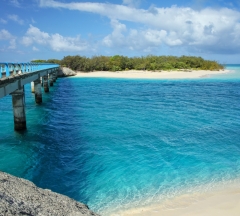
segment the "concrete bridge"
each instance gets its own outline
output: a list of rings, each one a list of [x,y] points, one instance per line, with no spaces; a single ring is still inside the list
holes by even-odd
[[[25,100],[25,96],[24,85],[30,83],[31,83],[31,88],[33,93],[35,93],[35,101],[38,105],[42,103],[42,93],[41,89],[43,85],[43,87],[45,92],[49,92],[49,84],[51,87],[56,80],[59,68],[59,64],[37,63],[0,63],[0,98],[1,98],[7,95],[12,95],[12,101],[14,120],[14,129],[18,131],[27,129],[26,128]]]

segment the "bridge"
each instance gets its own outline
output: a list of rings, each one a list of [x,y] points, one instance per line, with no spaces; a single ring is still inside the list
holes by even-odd
[[[14,121],[14,128],[16,131],[25,130],[26,128],[25,100],[25,94],[24,85],[30,83],[31,83],[31,89],[34,94],[35,92],[35,101],[38,105],[42,103],[42,92],[41,90],[43,86],[45,92],[49,92],[49,86],[53,86],[53,84],[56,80],[59,67],[59,64],[37,63],[0,63],[0,98],[4,97],[9,94],[12,95],[12,101]]]

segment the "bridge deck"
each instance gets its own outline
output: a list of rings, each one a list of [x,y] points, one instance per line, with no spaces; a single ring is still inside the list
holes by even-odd
[[[20,71],[23,73],[29,73],[38,71],[48,69],[59,67],[59,65],[58,64],[46,63],[14,63],[0,62],[0,78],[7,76],[7,77],[11,75],[16,74]]]
[[[58,64],[38,63],[1,63],[0,61],[0,98],[1,98],[11,93],[16,90],[21,88],[24,85],[38,79],[55,71],[58,70],[59,66]]]
[[[53,86],[53,82],[57,80],[57,73],[60,66],[56,64],[24,63],[0,63],[0,98],[10,94],[12,95],[12,101],[14,120],[14,129],[18,131],[27,129],[26,124],[25,101],[25,96],[24,85],[28,83],[32,82],[33,86],[32,90],[35,94],[35,102],[38,104],[42,103],[41,82],[40,78],[42,77],[42,81],[44,88],[44,92],[49,92],[49,81],[51,86]]]

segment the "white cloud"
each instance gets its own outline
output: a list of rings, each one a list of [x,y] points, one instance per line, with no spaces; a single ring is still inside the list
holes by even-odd
[[[106,46],[113,48],[115,47],[132,50],[139,50],[137,51],[143,50],[147,52],[150,52],[155,49],[160,47],[162,44],[166,44],[170,46],[177,46],[182,45],[182,41],[178,39],[176,34],[177,33],[173,32],[168,33],[167,31],[163,30],[146,29],[142,30],[133,29],[127,30],[126,25],[123,24],[116,20],[112,20],[111,23],[112,29],[113,27],[113,32],[105,37],[104,38],[102,42]]]
[[[208,24],[212,21],[215,25],[216,23],[222,20],[224,25],[228,24],[231,22],[236,22],[240,17],[240,13],[236,11],[227,8],[213,9],[209,8],[198,11],[192,9],[187,7],[179,7],[173,6],[169,8],[159,8],[152,6],[148,10],[132,8],[127,6],[114,4],[100,3],[84,2],[86,3],[62,3],[57,1],[51,0],[40,0],[40,6],[44,7],[63,8],[71,10],[76,10],[95,13],[103,15],[113,19],[129,21],[139,23],[147,24],[150,26],[161,28],[170,29],[174,28],[187,27],[186,21],[190,20],[192,23],[197,24],[203,25]],[[180,23],[183,26],[179,26]]]
[[[30,24],[30,28],[27,31],[26,36],[24,36],[22,41],[24,45],[28,46],[34,43],[34,42],[38,44],[45,45],[47,45],[49,40],[50,40],[51,36],[47,33],[39,31],[41,30],[37,28],[31,25]]]
[[[138,11],[137,9],[122,5],[118,5],[105,3],[95,3],[89,2],[79,3],[81,2],[75,3],[76,2],[70,3],[62,3],[57,1],[51,0],[39,0],[39,6],[42,7],[63,8],[71,10],[76,10],[89,12],[96,13],[101,15],[106,16],[112,19],[119,19],[132,21],[132,19]]]
[[[18,0],[10,0],[10,3],[16,7],[20,7],[20,2],[19,4]]]
[[[32,50],[37,52],[38,51],[40,50],[34,46],[33,45]]]
[[[9,47],[7,48],[11,49],[15,49],[16,47],[16,38],[10,33],[6,30],[4,29],[3,28],[0,32],[0,40],[5,40],[9,41]]]
[[[197,10],[187,7],[180,7],[174,6],[167,8],[162,8],[151,6],[148,10],[133,8],[132,5],[139,1],[135,0],[123,0],[124,5],[111,4],[107,3],[94,3],[90,2],[80,3],[82,2],[64,3],[53,0],[40,0],[39,6],[43,7],[62,8],[71,10],[75,10],[94,13],[108,17],[111,21],[113,32],[102,40],[104,44],[110,47],[116,45],[129,46],[130,42],[133,44],[132,49],[134,48],[134,44],[138,44],[142,48],[145,43],[145,48],[148,49],[153,44],[158,46],[163,43],[169,46],[181,46],[198,48],[216,52],[226,49],[227,46],[231,48],[231,52],[240,52],[239,35],[240,37],[240,12],[226,8],[208,8]],[[142,24],[138,29],[129,29],[128,25],[120,23],[119,21],[129,21],[133,23]],[[133,35],[135,35],[135,39],[132,39]]]
[[[127,5],[131,7],[136,7],[140,6],[141,0],[123,0],[123,4]]]
[[[15,39],[11,39],[9,43],[10,43],[9,47],[7,48],[11,49],[15,49],[16,47],[16,39],[14,38]]]
[[[16,22],[21,25],[25,24],[24,23],[24,21],[17,16],[19,15],[11,14],[13,15],[8,15],[8,19],[12,20],[12,21]]]
[[[7,21],[1,18],[0,19],[0,23],[6,24],[7,22]]]
[[[13,37],[7,30],[3,29],[0,31],[0,40],[9,40],[13,38]]]
[[[65,37],[57,33],[55,34],[50,34],[42,31],[36,27],[35,27],[31,25],[30,26],[25,35],[22,39],[22,43],[27,46],[31,45],[36,43],[37,44],[49,47],[53,50],[56,51],[81,51],[87,49],[88,45],[80,39],[80,36],[74,37],[76,38],[70,37]]]
[[[124,31],[126,31],[126,26],[123,24],[122,24],[116,20],[111,20],[111,25],[114,30],[113,31],[110,35],[106,36],[103,40],[103,44],[104,44],[109,47],[116,46],[122,46],[124,44],[124,40],[125,38],[123,34]]]

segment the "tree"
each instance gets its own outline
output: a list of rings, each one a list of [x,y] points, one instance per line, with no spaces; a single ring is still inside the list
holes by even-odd
[[[132,69],[139,70],[161,70],[184,69],[192,69],[215,70],[219,70],[225,68],[215,61],[204,60],[204,59],[200,57],[188,56],[183,56],[179,57],[173,56],[155,56],[151,55],[139,57],[131,57],[131,58],[124,56],[117,55],[111,56],[94,56],[90,58],[83,56],[75,55],[77,56],[66,56],[61,60],[54,59],[44,60],[34,60],[31,62],[50,63],[56,63],[70,68],[76,71],[85,71],[87,72],[96,70],[107,71],[111,70],[112,71],[119,71]]]

